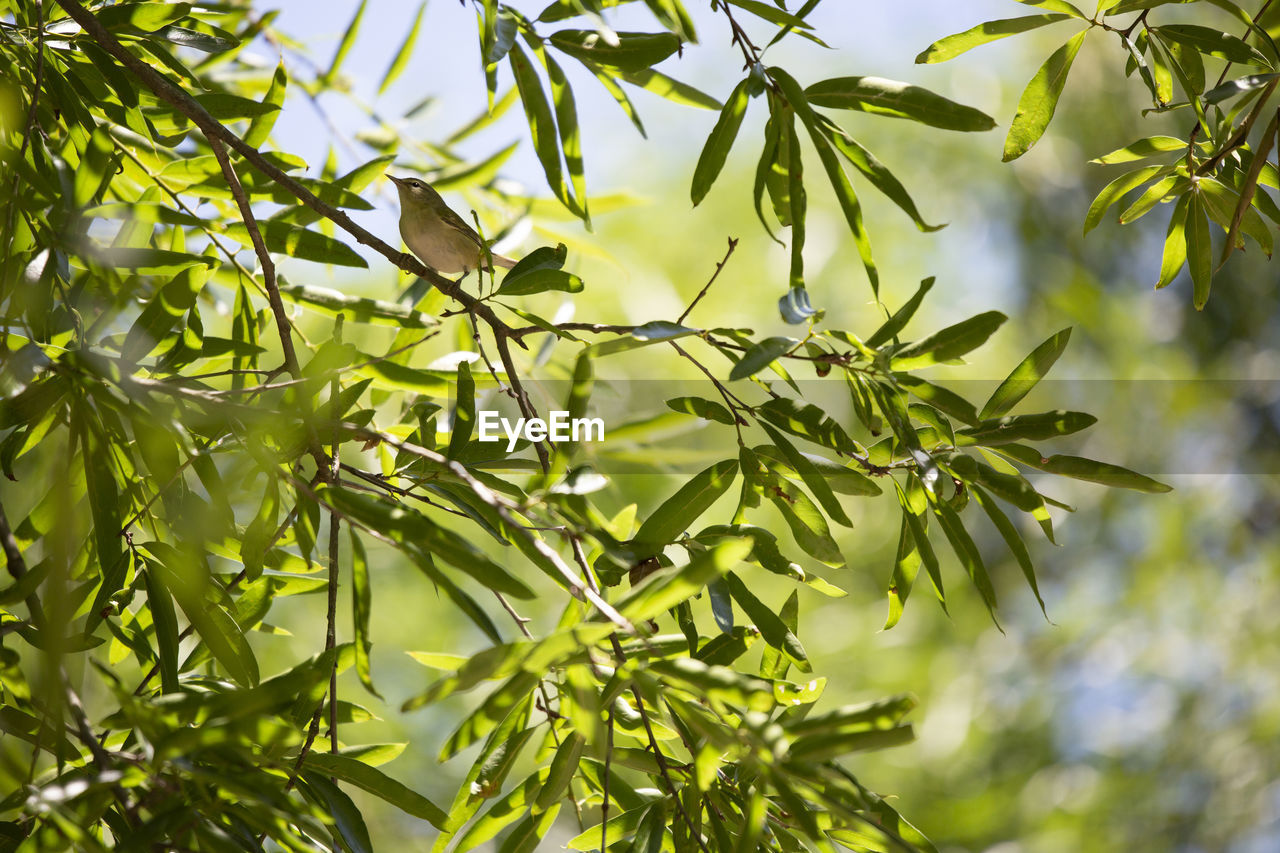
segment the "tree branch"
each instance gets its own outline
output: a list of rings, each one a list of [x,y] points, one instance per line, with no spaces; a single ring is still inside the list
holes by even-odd
[[[738,243],[737,239],[730,237],[728,241],[728,249],[723,259],[716,264],[716,268],[710,279],[676,321],[676,325],[682,325],[684,321],[701,299],[705,296],[732,255]]]
[[[287,190],[308,207],[335,223],[362,244],[370,247],[399,267],[425,279],[444,293],[478,314],[493,329],[496,336],[510,338],[521,344],[520,336],[497,316],[490,307],[463,291],[459,285],[428,268],[416,259],[398,251],[356,223],[346,214],[322,201],[296,180],[271,163],[255,148],[246,143],[215,119],[184,90],[128,51],[97,19],[76,0],[57,0],[58,4],[104,49],[129,69],[153,92],[195,123],[207,138],[219,139],[272,181]]]
[[[511,514],[512,505],[475,478],[464,466],[438,453],[408,442],[404,442],[371,429],[353,424],[343,424],[344,428],[351,429],[355,436],[370,441],[381,442],[444,467],[457,477],[482,501],[494,509],[498,516],[554,567],[556,571],[565,581],[572,594],[588,601],[598,609],[602,615],[625,633],[634,634],[636,628],[595,590],[593,579],[588,575],[587,584],[569,568],[557,552],[519,523]]]

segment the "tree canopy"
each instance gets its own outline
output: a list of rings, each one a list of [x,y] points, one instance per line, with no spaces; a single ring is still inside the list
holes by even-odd
[[[1143,92],[1142,121],[1181,122],[1185,134],[1151,133],[1092,162],[1128,168],[1074,216],[1089,233],[1116,207],[1121,225],[1167,210],[1156,288],[1186,277],[1206,325],[1245,239],[1271,255],[1275,206],[1280,6],[1246,10],[1228,1],[1101,0],[1092,14],[1063,0],[1019,0],[1025,13],[933,40],[915,62],[942,63],[989,42],[1051,27],[1064,38],[1025,86],[1013,116],[997,117],[920,85],[863,74],[840,52],[824,56],[822,80],[771,63],[775,43],[828,51],[807,3],[557,0],[547,5],[475,0],[479,67],[458,70],[484,82],[475,117],[441,138],[422,138],[353,91],[353,74],[393,88],[418,52],[464,33],[427,31],[424,2],[380,72],[352,68],[347,57],[371,28],[360,0],[328,61],[317,60],[253,3],[1,2],[1,229],[0,532],[9,580],[0,591],[0,831],[7,849],[372,850],[363,804],[375,798],[405,813],[439,849],[535,850],[551,836],[577,850],[934,850],[933,844],[850,759],[912,741],[912,694],[833,703],[857,688],[856,671],[821,671],[803,641],[835,629],[805,619],[814,602],[844,598],[864,566],[850,551],[875,552],[886,631],[923,602],[975,601],[1001,626],[999,561],[1011,561],[1044,611],[1037,565],[1067,505],[1053,490],[1070,479],[1125,491],[1126,501],[1171,500],[1160,478],[1076,453],[1069,438],[1084,430],[1123,431],[1127,424],[1068,409],[1045,379],[1074,336],[1064,319],[976,395],[966,362],[1008,322],[994,309],[929,325],[921,308],[948,284],[945,269],[906,291],[892,286],[871,204],[888,203],[923,233],[938,231],[895,171],[906,153],[875,155],[861,129],[893,117],[925,140],[1005,126],[1004,161],[1027,157],[1051,124],[1085,41],[1115,49],[1113,75]],[[758,222],[682,271],[683,309],[631,319],[566,310],[615,285],[586,275],[574,250],[537,230],[548,219],[598,225],[619,199],[592,193],[578,102],[584,85],[601,86],[642,136],[640,91],[718,115],[708,137],[692,141],[688,195],[695,208],[716,188],[746,201]],[[466,216],[490,242],[522,242],[513,270],[449,280],[356,222],[390,171],[408,167],[475,206]],[[452,798],[383,766],[406,748],[362,735],[378,723],[366,703],[417,677],[398,711],[448,721],[448,732],[418,744],[442,761],[473,751]],[[406,595],[391,580],[429,590],[467,631],[466,649],[442,644],[425,619],[411,669],[380,673],[371,650],[380,599]],[[350,139],[334,129],[330,158],[317,171],[276,143],[288,93],[299,91],[321,111],[320,96],[345,96],[372,124]],[[764,332],[732,325],[706,307],[744,243],[776,242],[787,261],[762,302],[740,306]],[[601,417],[604,438],[485,440],[482,417],[493,410],[513,419]],[[841,243],[853,246],[860,279],[815,273],[810,233],[817,196],[834,198]],[[686,78],[687,58],[714,37],[737,50],[728,92]],[[314,283],[327,269],[378,270],[409,273],[407,287],[372,297]],[[473,142],[519,107],[528,137],[480,156]],[[854,330],[827,322],[840,302],[869,299],[876,322]],[[546,186],[516,185],[503,172],[520,147],[530,148]],[[1088,151],[1097,141],[1082,121],[1070,133]],[[759,139],[742,130],[751,111],[766,119]],[[627,380],[645,386],[619,404]]]

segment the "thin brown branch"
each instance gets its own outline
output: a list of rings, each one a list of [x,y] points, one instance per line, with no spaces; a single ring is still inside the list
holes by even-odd
[[[731,236],[728,240],[728,249],[723,259],[717,263],[713,274],[701,290],[676,321],[676,325],[681,325],[701,299],[705,296],[718,277],[721,271],[728,262],[739,241]]]
[[[1247,40],[1249,35],[1249,31],[1253,31],[1257,26],[1258,22],[1275,0],[1266,0],[1256,13],[1252,16],[1252,20],[1248,31],[1244,34],[1243,39]],[[1232,60],[1227,62],[1214,86],[1220,86],[1225,80],[1233,64]]]
[[[16,197],[21,172],[17,164],[24,159],[33,135],[36,131],[39,100],[43,85],[44,59],[44,31],[43,0],[35,0],[35,7],[37,14],[37,53],[34,85],[25,125],[22,144],[14,164],[14,169],[9,196],[11,201],[7,213],[3,246],[3,275],[0,275],[0,282],[7,282],[10,259],[9,244],[13,232],[14,216],[19,205],[12,202]]]
[[[697,366],[712,383],[726,403],[733,417],[739,445],[743,445],[743,438],[741,427],[750,423],[740,414],[733,397],[719,380],[701,363],[672,340],[671,345],[677,353]]]
[[[513,505],[479,481],[462,465],[438,453],[408,442],[404,442],[374,430],[354,424],[343,424],[344,428],[351,429],[357,438],[384,443],[441,466],[460,479],[480,500],[492,508],[505,523],[547,561],[564,581],[572,594],[589,602],[598,609],[603,616],[625,633],[635,633],[635,627],[598,593],[573,572],[556,551],[518,522],[512,514]]]
[[[1225,263],[1234,250],[1236,241],[1244,218],[1249,211],[1257,190],[1258,182],[1280,129],[1280,109],[1275,115],[1262,135],[1257,150],[1253,152],[1253,160],[1240,193],[1240,197],[1233,215],[1223,247],[1220,265]]]
[[[468,309],[474,306],[477,313],[494,331],[498,338],[510,338],[520,343],[520,337],[487,306],[465,292],[458,284],[429,269],[414,257],[400,252],[356,223],[346,214],[321,200],[296,180],[271,163],[255,148],[249,145],[215,119],[182,88],[132,54],[88,11],[76,0],[57,0],[58,4],[104,49],[129,69],[153,92],[195,123],[207,138],[218,138],[264,175],[291,193],[305,205],[336,224],[362,244],[370,247],[397,266],[424,279]]]
[[[1264,89],[1251,110],[1239,127],[1222,149],[1199,166],[1194,172],[1198,175],[1208,174],[1215,170],[1222,161],[1233,152],[1246,144],[1249,136],[1265,105],[1275,91],[1280,80],[1272,80]]]
[[[1142,11],[1140,15],[1132,22],[1128,28],[1121,32],[1121,35],[1127,40],[1135,29],[1140,26],[1145,26],[1150,9]]]
[[[296,379],[301,376],[300,366],[293,345],[291,334],[292,325],[287,316],[277,285],[275,267],[260,231],[250,203],[221,139],[206,132],[206,137],[240,211],[241,218],[248,233],[263,273],[264,284],[280,338],[286,369]]]
[[[680,794],[672,779],[666,759],[658,744],[641,694],[637,686],[633,683],[630,688],[652,752],[668,791],[683,820],[689,828],[691,835],[703,853],[710,853],[702,837],[701,833],[684,807]],[[616,634],[614,640],[616,644]]]
[[[731,43],[738,45],[744,57],[745,63],[744,67],[749,69],[761,64],[760,53],[759,49],[753,44],[743,28],[739,24],[734,17],[730,4],[726,2],[719,2],[730,24],[732,37]]]
[[[515,394],[515,398],[523,416],[528,419],[533,419],[539,417],[536,409],[532,404],[515,368],[507,338],[495,331],[495,344],[501,361],[507,374],[508,380]],[[544,442],[538,442],[534,445],[543,473],[548,472],[550,468],[549,455]]]
[[[614,737],[614,715],[612,703],[610,705],[607,712],[606,727],[606,749],[602,776],[601,835],[601,851],[608,850],[607,835],[607,828],[609,808],[609,796],[611,765]]]
[[[325,651],[330,654],[336,646],[336,624],[340,568],[339,563],[340,523],[337,515],[331,511],[329,521],[327,608]],[[338,409],[340,384],[336,377],[332,380],[330,392],[334,426],[330,454],[330,466],[326,477],[330,483],[338,481],[340,466],[340,429],[341,413]],[[331,663],[329,682],[329,703],[330,751],[337,754],[339,747],[337,720],[337,659],[335,655]],[[343,315],[339,315],[334,339],[340,340]]]
[[[21,550],[18,546],[11,529],[3,505],[0,503],[0,546],[5,554],[8,572],[15,581],[21,580],[27,573],[28,568]],[[38,627],[43,622],[43,610],[38,597],[33,590],[26,598],[31,622]]]

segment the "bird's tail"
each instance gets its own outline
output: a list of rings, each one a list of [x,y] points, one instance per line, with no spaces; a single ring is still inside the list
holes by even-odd
[[[495,253],[491,255],[493,263],[497,266],[506,269],[510,269],[514,267],[517,261]]]

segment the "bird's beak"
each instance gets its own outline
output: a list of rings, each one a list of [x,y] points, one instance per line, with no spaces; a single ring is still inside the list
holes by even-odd
[[[402,179],[396,177],[388,173],[389,174],[384,175],[387,177],[394,183],[398,186],[402,183]]]

